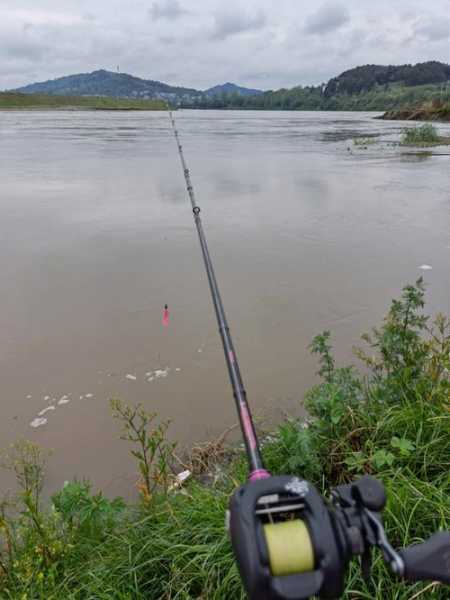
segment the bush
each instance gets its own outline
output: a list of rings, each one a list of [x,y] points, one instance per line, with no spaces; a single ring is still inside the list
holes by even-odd
[[[439,143],[439,136],[437,130],[433,125],[427,123],[422,125],[411,128],[405,128],[402,133],[401,143],[405,145],[411,145],[420,146]]]

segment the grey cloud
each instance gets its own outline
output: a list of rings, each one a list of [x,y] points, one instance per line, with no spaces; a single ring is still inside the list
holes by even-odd
[[[444,40],[450,38],[450,19],[446,18],[440,19],[434,18],[436,19],[431,19],[424,23],[420,23],[416,28],[415,31],[417,34],[422,36],[429,41],[432,42]]]
[[[314,34],[324,34],[338,29],[350,20],[348,10],[346,6],[332,2],[326,2],[315,12],[308,16],[305,22],[305,31]]]
[[[266,24],[267,20],[265,15],[261,10],[254,14],[248,14],[237,12],[222,12],[214,14],[214,29],[211,36],[213,39],[220,40],[224,40],[229,37],[236,34],[249,31],[261,30]]]
[[[235,81],[248,86],[266,89],[320,83],[354,66],[368,63],[389,64],[413,63],[433,59],[450,62],[448,0],[433,0],[425,5],[417,0],[379,0],[372,2],[357,0],[322,0],[309,4],[294,0],[158,0],[134,0],[128,4],[118,0],[10,0],[0,1],[0,89],[101,68],[114,69],[119,63],[121,71],[174,84],[203,89],[224,81]]]
[[[175,20],[182,16],[188,12],[181,6],[178,0],[156,0],[153,4],[150,10],[150,15],[154,21],[160,19]]]

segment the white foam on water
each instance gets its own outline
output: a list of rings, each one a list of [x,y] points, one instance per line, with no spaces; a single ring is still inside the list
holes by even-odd
[[[152,377],[149,377],[147,380],[147,382],[150,382],[154,380],[155,379],[152,375]]]
[[[68,404],[70,401],[70,399],[66,397],[67,398],[62,397],[58,402],[57,404],[60,405]]]
[[[85,397],[82,395],[78,398],[81,400]]]
[[[166,369],[159,369],[155,370],[155,377],[158,378],[163,378],[167,377],[169,370],[170,370],[168,366]]]
[[[145,373],[146,377],[148,377],[152,376],[153,372],[154,371],[150,371]]]
[[[32,395],[27,395],[27,399],[31,399],[32,397]]]
[[[34,428],[36,428],[44,425],[47,423],[47,419],[43,417],[37,417],[37,418],[30,422],[30,426]]]
[[[176,372],[180,372],[182,370],[180,368],[176,368],[175,370]]]
[[[44,397],[45,402],[46,401],[50,400],[50,395],[49,397],[48,395]]]
[[[419,269],[424,270],[432,270],[432,266],[431,266],[427,264],[422,264],[424,265],[419,266]]]
[[[54,405],[50,405],[39,412],[38,415],[39,416],[41,417],[42,416],[46,413],[50,411],[56,410]]]
[[[84,396],[87,398],[93,398],[93,394],[91,393],[89,393]]]
[[[133,380],[133,381],[137,380],[137,377],[134,375],[130,374],[126,374],[126,379]]]

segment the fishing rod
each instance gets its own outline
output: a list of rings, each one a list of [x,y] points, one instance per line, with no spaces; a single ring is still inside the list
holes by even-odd
[[[372,547],[379,547],[386,564],[396,576],[408,581],[429,580],[450,584],[450,532],[437,532],[425,542],[396,551],[389,542],[383,527],[381,513],[387,503],[383,484],[375,478],[367,475],[352,483],[339,486],[331,491],[331,500],[326,502],[311,483],[296,476],[273,476],[265,469],[256,433],[207,243],[196,198],[172,111],[167,107],[176,142],[201,248],[233,393],[235,400],[249,465],[248,481],[234,492],[230,502],[230,532],[233,549],[243,583],[251,600],[306,600],[312,597],[335,599],[343,594],[348,566],[354,556],[360,556],[362,572],[366,579],[370,576]]]
[[[251,416],[236,354],[221,297],[205,236],[200,215],[201,210],[196,201],[195,194],[190,177],[190,173],[185,160],[174,118],[169,108],[169,115],[177,145],[188,193],[190,199],[203,257],[220,334],[231,384],[246,448],[250,470],[250,481],[270,477],[264,467],[253,421]]]

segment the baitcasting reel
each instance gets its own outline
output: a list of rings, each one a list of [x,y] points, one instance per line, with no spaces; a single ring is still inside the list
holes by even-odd
[[[410,581],[431,580],[450,584],[450,532],[437,533],[424,543],[395,551],[386,538],[380,514],[386,503],[384,488],[378,480],[368,475],[353,483],[340,486],[333,490],[331,504],[326,503],[309,482],[291,476],[275,476],[246,483],[233,494],[230,507],[230,526],[232,543],[242,579],[251,600],[299,600],[317,596],[321,598],[339,598],[344,590],[345,577],[350,558],[359,554],[364,577],[369,577],[371,565],[371,549],[374,545],[380,548],[384,559],[396,576]]]

